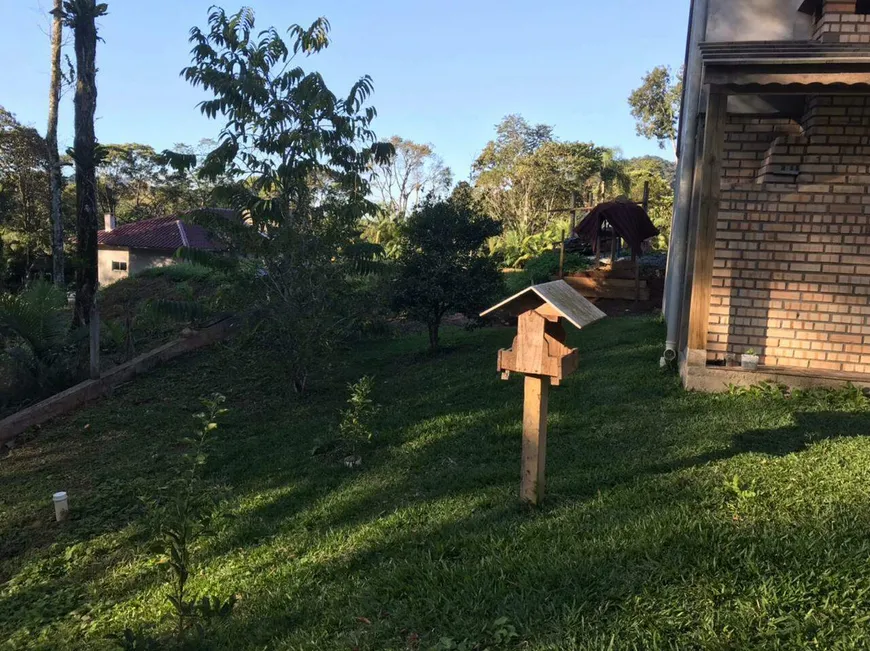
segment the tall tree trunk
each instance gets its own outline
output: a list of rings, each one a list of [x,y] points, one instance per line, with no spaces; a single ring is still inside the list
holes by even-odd
[[[49,164],[51,218],[52,224],[52,243],[53,279],[56,286],[61,287],[65,285],[64,270],[64,245],[63,224],[61,208],[61,187],[62,183],[57,131],[58,127],[58,112],[61,82],[61,71],[62,19],[62,0],[54,0],[51,48],[51,75],[49,101],[48,124],[46,136]]]
[[[96,179],[96,140],[94,123],[97,97],[95,60],[97,40],[95,19],[98,12],[95,0],[76,0],[70,16],[75,38],[76,69],[77,81],[74,105],[75,109],[75,125],[74,158],[76,170],[77,221],[76,225],[77,241],[75,321],[77,325],[89,322],[91,310],[95,297],[98,279],[97,234],[98,229]]]

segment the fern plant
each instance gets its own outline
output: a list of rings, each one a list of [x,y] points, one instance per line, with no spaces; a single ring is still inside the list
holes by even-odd
[[[79,361],[77,346],[88,334],[85,328],[70,330],[70,315],[67,308],[66,296],[62,291],[46,281],[37,281],[18,294],[0,294],[0,333],[5,341],[7,358],[12,367],[15,396],[11,396],[13,402],[17,396],[40,397],[55,390],[72,384],[78,376]]]

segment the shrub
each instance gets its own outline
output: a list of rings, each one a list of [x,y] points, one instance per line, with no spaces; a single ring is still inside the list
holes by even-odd
[[[347,403],[347,409],[342,411],[339,429],[340,438],[348,447],[351,454],[357,453],[359,446],[370,442],[374,436],[372,420],[379,411],[372,398],[372,394],[374,387],[374,378],[370,376],[364,376],[356,382],[348,386],[350,393]]]
[[[524,270],[533,284],[537,284],[550,281],[559,274],[560,252],[556,251],[550,251],[539,256],[529,261],[525,266]],[[578,254],[568,253],[565,257],[564,265],[563,269],[564,273],[574,273],[588,269],[590,265],[587,260]]]
[[[153,267],[142,271],[139,275],[145,278],[166,278],[174,282],[181,282],[195,280],[202,280],[208,278],[215,278],[221,272],[207,266],[189,262],[179,262],[177,263],[160,267]]]
[[[0,295],[0,332],[6,345],[5,355],[6,369],[5,374],[10,380],[10,386],[2,397],[4,406],[21,402],[26,399],[39,399],[71,385],[80,377],[82,357],[80,343],[88,336],[85,329],[70,330],[70,316],[65,293],[46,281],[38,281],[19,293]]]
[[[408,220],[405,229],[406,244],[398,261],[398,272],[394,292],[394,307],[402,313],[427,324],[431,351],[438,348],[440,323],[448,312],[459,312],[475,318],[503,288],[503,281],[493,259],[485,255],[484,243],[500,231],[500,224],[481,213],[465,188],[460,186],[451,198],[445,201],[426,201]]]

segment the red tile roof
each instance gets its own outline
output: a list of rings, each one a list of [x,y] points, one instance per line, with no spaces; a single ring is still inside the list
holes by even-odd
[[[121,225],[110,231],[102,230],[98,232],[98,245],[147,249],[174,250],[183,247],[205,250],[221,250],[225,248],[209,234],[204,227],[183,220],[184,215],[153,218]],[[233,211],[214,208],[214,213],[224,217],[236,215]]]

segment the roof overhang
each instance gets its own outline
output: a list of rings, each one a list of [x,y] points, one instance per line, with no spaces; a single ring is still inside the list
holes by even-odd
[[[530,310],[534,310],[545,304],[552,306],[559,314],[563,318],[579,329],[606,317],[606,314],[582,296],[562,279],[529,287],[510,297],[481,313],[481,318],[498,313],[508,316],[515,317]]]
[[[750,42],[700,43],[704,72],[704,83],[721,88],[732,94],[803,94],[816,92],[833,93],[870,93],[870,44],[828,43],[813,41],[760,41]]]

